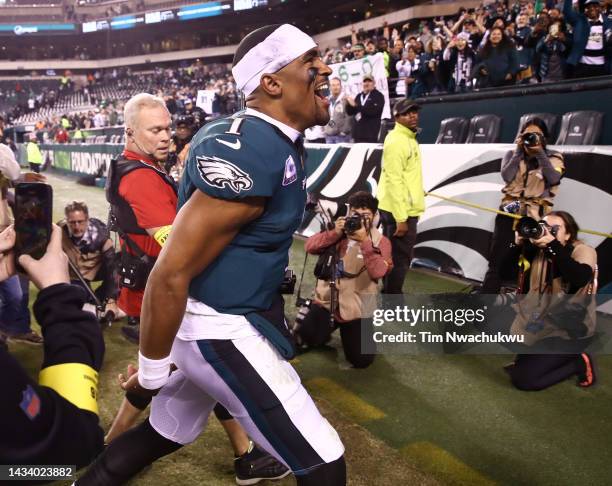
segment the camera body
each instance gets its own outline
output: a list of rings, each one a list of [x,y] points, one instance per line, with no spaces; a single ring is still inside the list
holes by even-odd
[[[524,238],[535,239],[541,238],[547,229],[551,234],[551,235],[556,237],[558,230],[557,226],[550,226],[544,221],[537,221],[530,217],[527,216],[520,219],[516,228],[519,235]]]
[[[345,218],[344,231],[348,234],[354,233],[363,227],[363,217],[358,214],[353,214]]]
[[[521,136],[521,140],[522,144],[526,147],[532,147],[541,144],[541,136],[537,133],[533,132],[529,132],[522,135]]]
[[[294,293],[295,286],[297,279],[295,273],[290,269],[286,269],[283,280],[280,287],[280,294],[291,295]]]

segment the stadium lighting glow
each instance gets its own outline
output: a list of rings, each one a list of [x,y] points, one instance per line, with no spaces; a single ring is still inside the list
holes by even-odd
[[[144,17],[140,16],[139,17],[133,16],[128,16],[126,17],[117,17],[111,20],[110,24],[112,29],[125,29],[134,27],[138,23],[144,22]]]
[[[223,10],[231,9],[231,5],[228,4],[224,5],[214,2],[215,3],[200,4],[192,6],[181,8],[177,14],[177,15],[181,20],[185,20],[205,17],[218,15],[222,14]]]

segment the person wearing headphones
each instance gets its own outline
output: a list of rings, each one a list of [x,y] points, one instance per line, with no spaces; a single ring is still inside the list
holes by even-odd
[[[125,105],[124,114],[126,137],[125,148],[121,155],[111,163],[111,168],[107,183],[107,195],[121,240],[121,268],[123,272],[118,306],[129,316],[128,325],[122,328],[123,335],[132,342],[139,343],[139,318],[146,281],[165,240],[175,216],[177,201],[177,189],[173,180],[165,171],[164,164],[168,157],[171,139],[171,118],[163,99],[143,92],[132,97]]]

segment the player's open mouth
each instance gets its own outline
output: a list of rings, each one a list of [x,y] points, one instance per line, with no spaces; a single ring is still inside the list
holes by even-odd
[[[329,87],[329,82],[325,82],[315,87],[314,91],[315,97],[315,103],[319,104],[323,110],[328,110],[329,106],[329,96],[330,92]]]
[[[328,97],[330,93],[329,87],[329,83],[325,82],[317,86],[314,91],[315,95],[321,99],[326,100],[327,100]]]

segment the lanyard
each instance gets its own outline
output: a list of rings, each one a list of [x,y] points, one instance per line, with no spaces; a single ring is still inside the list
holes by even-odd
[[[368,99],[370,95],[370,93],[368,93],[364,98],[364,94],[362,93],[361,92],[360,97],[361,105],[364,106]]]

